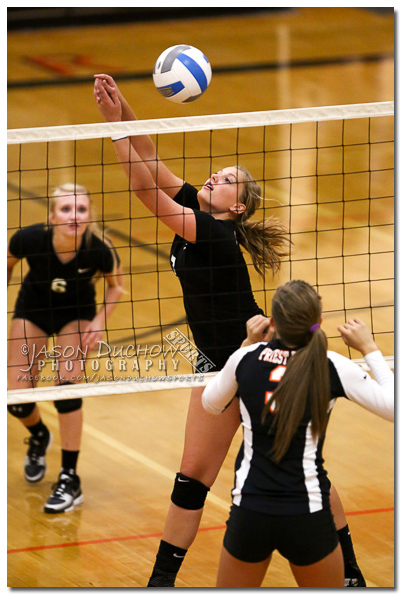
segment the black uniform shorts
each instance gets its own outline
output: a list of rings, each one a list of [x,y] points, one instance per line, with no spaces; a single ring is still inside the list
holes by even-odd
[[[203,348],[198,348],[198,356],[195,369],[195,373],[216,372],[220,371],[224,366],[229,358],[239,347],[224,347],[220,349],[218,348],[213,349],[209,348],[201,349]]]
[[[332,552],[338,544],[338,538],[331,510],[322,510],[314,513],[293,515],[271,515],[249,510],[233,505],[231,509],[224,538],[224,548],[234,557],[242,561],[254,563],[264,561],[276,550],[291,563],[298,566],[306,566],[320,561]]]
[[[45,332],[47,336],[57,335],[64,326],[69,323],[76,320],[93,320],[96,314],[96,308],[95,304],[86,306],[78,307],[64,308],[49,310],[39,309],[33,310],[18,308],[18,303],[12,318],[20,318],[28,320]]]

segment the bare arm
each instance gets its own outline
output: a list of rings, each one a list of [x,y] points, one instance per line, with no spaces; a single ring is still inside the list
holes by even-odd
[[[127,138],[114,142],[114,147],[118,158],[129,180],[130,186],[137,196],[150,211],[154,214],[173,231],[188,241],[195,242],[196,236],[196,222],[193,210],[179,205],[162,189],[157,184],[151,172],[141,157]],[[99,82],[97,93],[99,110],[107,121],[121,121],[122,108],[119,96],[115,88],[108,91]]]
[[[360,351],[374,376],[374,381],[350,360],[332,352],[331,358],[338,370],[340,377],[348,398],[358,403],[367,409],[388,420],[393,422],[394,414],[394,377],[376,344],[370,330],[362,320],[356,317],[338,328],[346,345]]]
[[[150,136],[146,135],[129,137],[133,148],[149,169],[155,182],[162,189],[172,198],[177,194],[184,181],[169,170],[157,154],[155,146]],[[114,80],[110,75],[104,74],[95,75],[94,94],[98,105],[102,96],[101,92],[101,88],[105,89],[107,93],[111,96],[115,95],[120,100],[121,108],[121,121],[135,121],[137,118],[134,112],[122,94]],[[105,114],[101,114],[106,118]]]
[[[8,286],[12,276],[12,274],[14,267],[20,259],[19,259],[15,257],[10,253],[9,249],[7,249],[7,286]]]
[[[101,341],[105,328],[107,319],[115,309],[124,291],[124,285],[122,268],[119,266],[115,273],[109,273],[104,275],[107,285],[106,291],[105,292],[104,303],[92,321],[91,321],[82,337],[82,344],[85,349],[86,345],[90,350],[96,347],[97,341]]]

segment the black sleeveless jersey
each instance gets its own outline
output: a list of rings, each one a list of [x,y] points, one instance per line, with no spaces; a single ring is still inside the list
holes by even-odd
[[[197,198],[198,190],[186,182],[175,198],[176,202],[193,210],[196,218],[196,242],[191,244],[176,234],[171,249],[171,267],[180,280],[183,293],[184,305],[188,320],[197,348],[210,358],[218,369],[223,365],[231,353],[239,347],[246,336],[246,321],[253,316],[263,312],[258,306],[253,295],[247,266],[237,240],[235,223],[230,220],[217,220],[209,214],[200,210]]]

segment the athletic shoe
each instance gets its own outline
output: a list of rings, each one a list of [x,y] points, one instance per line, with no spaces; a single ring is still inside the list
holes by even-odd
[[[164,587],[170,588],[175,587],[175,581],[177,573],[171,573],[157,569],[154,569],[151,577],[148,582],[147,587],[155,587],[159,588]]]
[[[52,435],[49,431],[45,436],[39,438],[32,436],[25,438],[24,443],[29,445],[24,465],[24,472],[25,478],[28,482],[32,483],[40,481],[44,477],[46,469],[46,464],[45,457],[46,451],[50,448],[52,441]]]
[[[74,506],[83,502],[83,497],[80,485],[80,478],[76,475],[72,476],[62,472],[59,476],[58,480],[59,481],[52,486],[53,492],[50,496],[45,505],[44,510],[45,513],[59,513],[66,512],[73,510]]]
[[[365,587],[367,586],[363,576],[356,578],[345,578],[344,585],[344,587]]]

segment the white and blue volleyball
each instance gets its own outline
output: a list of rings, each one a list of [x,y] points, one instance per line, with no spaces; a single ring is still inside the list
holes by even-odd
[[[170,47],[163,52],[156,61],[153,73],[153,78],[155,86],[162,95],[169,100],[178,103],[184,103],[193,101],[199,98],[206,90],[210,83],[212,75],[211,65],[205,55],[197,48],[183,44]]]

